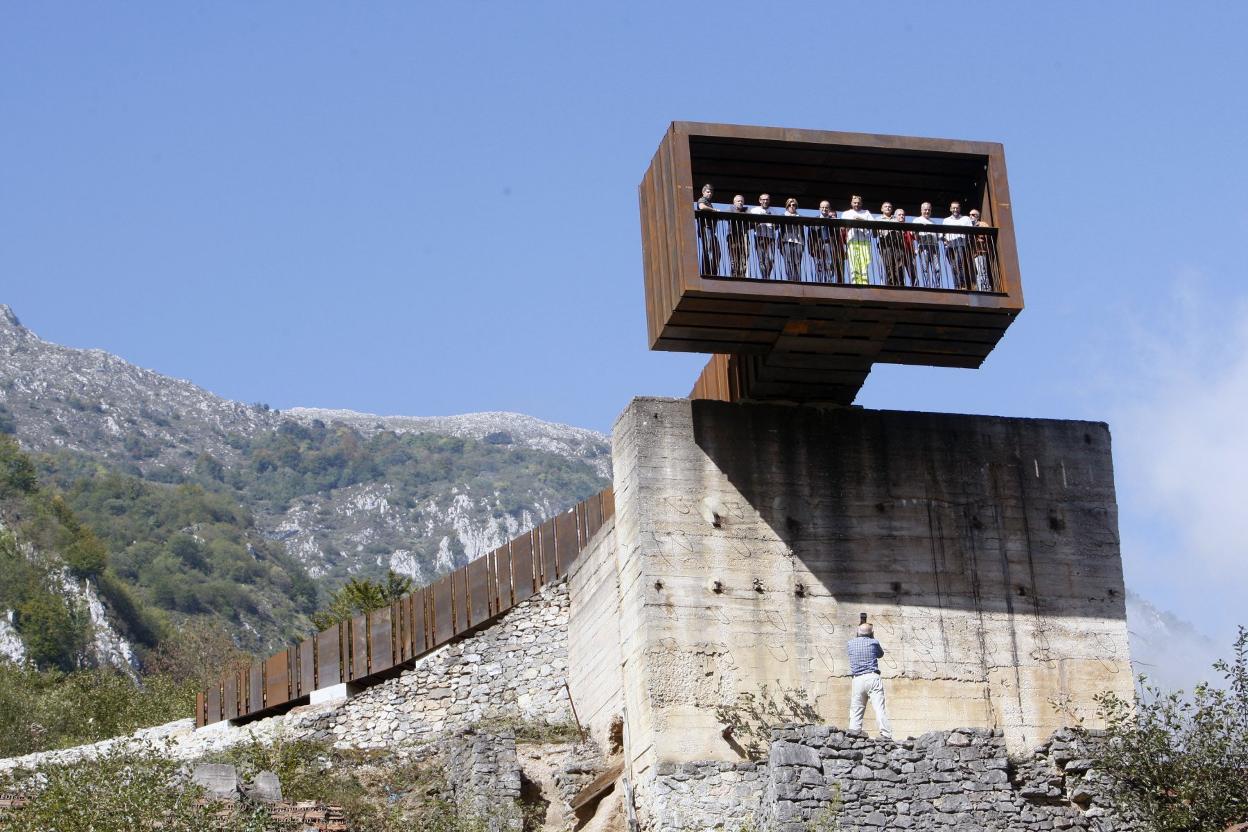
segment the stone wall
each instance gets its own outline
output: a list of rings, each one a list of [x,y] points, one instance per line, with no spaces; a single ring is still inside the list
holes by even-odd
[[[1063,724],[1050,702],[1057,698],[1086,713],[1096,691],[1132,692],[1109,433],[1100,423],[637,398],[618,419],[614,434],[616,563],[629,767],[643,794],[658,763],[740,759],[722,734],[715,710],[768,687],[806,693],[821,722],[845,725],[850,679],[844,647],[865,611],[887,652],[882,664],[895,733],[900,736],[966,725],[1001,728],[1010,747],[1024,751]]]
[[[565,683],[568,672],[568,588],[566,580],[545,587],[540,594],[506,613],[503,618],[469,637],[451,643],[418,661],[413,669],[404,671],[399,677],[368,688],[341,707],[330,729],[337,744],[358,748],[383,747],[426,740],[450,730],[492,718],[510,718],[551,723],[569,722],[572,718]]]
[[[1000,731],[973,729],[933,732],[897,744],[823,726],[794,726],[775,731],[767,761],[760,763],[692,762],[659,764],[646,819],[650,830],[739,830],[753,827],[774,832],[808,832],[812,829],[868,830],[889,829],[926,830],[964,829],[1057,830],[1126,830],[1132,828],[1109,808],[1109,790],[1071,732],[1060,732],[1024,759],[1011,762]]]
[[[254,739],[263,742],[279,737],[330,741],[342,747],[391,748],[418,744],[487,720],[563,723],[572,719],[564,686],[567,670],[568,589],[565,580],[549,585],[487,627],[422,657],[413,667],[346,700],[294,708],[291,712],[235,727],[222,723],[196,731],[190,718],[96,744],[0,760],[0,772],[15,768],[75,761],[119,744],[143,743],[166,747],[175,758],[193,760]]]

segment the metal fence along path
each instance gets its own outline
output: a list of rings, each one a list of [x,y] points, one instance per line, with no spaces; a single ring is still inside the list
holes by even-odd
[[[369,683],[407,665],[445,643],[485,625],[552,582],[566,576],[571,565],[605,522],[614,515],[614,490],[609,487],[502,546],[384,608],[353,617],[235,673],[226,674],[218,684],[196,695],[196,726],[202,726],[226,720],[248,719],[271,714],[304,700],[312,691],[344,683]]]

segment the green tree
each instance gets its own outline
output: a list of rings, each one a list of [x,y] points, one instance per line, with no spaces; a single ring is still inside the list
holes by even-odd
[[[38,483],[35,468],[29,458],[23,453],[14,439],[7,435],[0,435],[0,498],[16,493],[30,493],[36,490]]]
[[[16,628],[24,642],[29,660],[41,668],[53,667],[63,670],[72,670],[77,666],[86,650],[89,633],[89,619],[86,613],[67,599],[46,591],[33,593],[17,606],[15,618]]]
[[[1231,663],[1219,662],[1213,666],[1226,678],[1225,688],[1200,683],[1189,698],[1181,691],[1164,693],[1140,677],[1140,690],[1132,701],[1107,692],[1097,696],[1098,714],[1107,726],[1104,738],[1081,730],[1098,768],[1116,781],[1115,797],[1121,809],[1140,818],[1146,829],[1156,832],[1221,832],[1233,824],[1248,820],[1248,629],[1240,627]]]
[[[351,579],[335,593],[326,609],[313,614],[312,621],[318,630],[325,630],[342,621],[369,611],[383,608],[411,592],[413,584],[411,578],[397,574],[389,569],[384,581],[373,581],[366,579]]]

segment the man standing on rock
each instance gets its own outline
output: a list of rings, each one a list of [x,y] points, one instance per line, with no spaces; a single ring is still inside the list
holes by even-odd
[[[883,648],[873,636],[873,626],[866,622],[857,628],[857,636],[847,643],[847,647],[852,680],[849,731],[861,731],[867,700],[871,702],[879,728],[879,737],[891,740],[891,728],[887,714],[884,689],[880,675],[877,660],[884,655]]]

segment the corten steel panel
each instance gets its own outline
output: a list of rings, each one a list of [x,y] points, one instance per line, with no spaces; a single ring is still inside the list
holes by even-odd
[[[342,630],[343,625],[339,624],[316,635],[317,688],[321,689],[342,683],[345,679],[343,657]]]
[[[555,580],[558,576],[557,563],[557,548],[556,529],[557,517],[547,521],[534,530],[535,564],[535,571],[539,587]],[[570,517],[573,512],[566,512]]]
[[[298,686],[299,666],[298,657],[298,645],[293,645],[286,650],[287,657],[286,668],[288,696],[288,700],[292,700],[299,697]]]
[[[350,680],[358,679],[368,675],[368,620],[366,614],[353,617],[350,621],[350,643],[351,647],[350,668]]]
[[[847,343],[860,337],[848,330],[821,334],[785,333],[789,325],[832,312],[868,313],[868,319],[880,310],[934,313],[933,329],[875,329],[868,352],[854,350],[874,362],[977,368],[1024,305],[1002,145],[994,143],[678,122],[669,127],[639,187],[648,327],[652,349],[761,355],[840,352],[831,342]],[[752,206],[761,190],[771,191],[778,207],[789,194],[798,197],[804,209],[814,209],[824,196],[844,211],[850,192],[863,194],[871,211],[885,198],[916,216],[919,200],[933,201],[936,217],[944,217],[950,198],[962,200],[965,212],[978,206],[996,238],[997,256],[993,292],[892,286],[798,283],[782,280],[734,280],[701,275],[693,204],[701,183],[710,181],[716,188],[716,202],[728,203],[733,193],[742,193]],[[811,388],[834,401],[852,401],[855,386],[811,379]],[[731,382],[722,372],[704,380],[697,395],[732,400],[739,394],[713,382]],[[756,389],[801,394],[802,384],[767,380]],[[730,254],[721,250],[721,276],[727,270]],[[734,302],[736,308],[713,308],[715,302]],[[966,318],[981,317],[985,323],[967,323]]]
[[[223,697],[219,682],[205,692],[205,724],[212,724],[220,721],[224,718],[223,709]]]
[[[410,617],[411,613],[411,595],[406,595],[392,605],[392,615],[395,628],[394,640],[396,651],[396,663],[405,661],[413,657],[412,638]]]
[[[455,634],[454,627],[452,589],[452,575],[447,575],[441,578],[428,588],[432,595],[433,636],[429,646],[437,646],[446,642]]]
[[[454,603],[454,632],[458,634],[468,629],[467,567],[462,567],[452,573],[453,581]]]
[[[466,568],[467,590],[467,607],[469,626],[475,626],[486,620],[490,615],[490,599],[488,573],[488,556],[484,556],[469,563]]]
[[[300,643],[298,649],[298,689],[297,694],[301,697],[318,688],[316,677],[316,643],[314,638],[307,638]]]
[[[394,631],[391,608],[387,607],[368,613],[369,641],[369,674],[375,674],[392,668],[396,664],[393,645],[393,637]]]
[[[575,511],[578,535],[578,551],[586,546],[588,539],[588,503],[583,501],[575,506]]]
[[[576,509],[557,516],[553,523],[555,535],[555,567],[552,574],[563,575],[582,549],[580,539],[582,532],[578,530],[578,517],[580,506]]]
[[[429,629],[428,590],[422,588],[411,595],[410,611],[411,615],[409,624],[412,636],[413,652],[414,658],[423,655],[432,645]]]
[[[239,705],[240,689],[237,673],[226,674],[223,684],[223,695],[224,715],[226,719],[237,719],[240,713]]]
[[[196,694],[195,711],[195,723],[196,727],[202,727],[206,724],[205,717],[206,712],[205,701],[205,693],[201,691]]]
[[[517,604],[533,595],[537,587],[532,535],[527,532],[511,541],[511,549],[513,588],[513,601]]]
[[[586,502],[587,506],[587,530],[586,534],[587,542],[596,534],[603,524],[603,516],[602,493],[591,496]]]
[[[285,650],[268,658],[264,664],[264,698],[263,707],[268,708],[287,703],[291,698],[289,664],[291,651]]]
[[[512,607],[512,563],[509,545],[505,545],[494,551],[495,571],[497,586],[498,612],[504,612]]]
[[[248,674],[247,709],[248,714],[257,712],[264,708],[264,667],[261,661],[255,659],[250,666]]]
[[[615,510],[615,505],[613,488],[610,485],[601,492],[603,511],[603,517],[604,523],[614,518]]]

